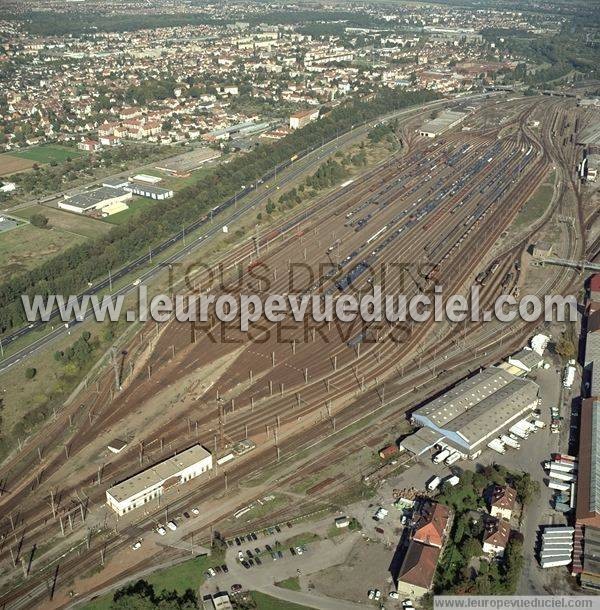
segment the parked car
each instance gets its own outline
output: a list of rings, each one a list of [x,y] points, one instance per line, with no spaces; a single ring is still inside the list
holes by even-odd
[[[231,586],[231,590],[233,593],[237,593],[243,590],[242,584],[236,583]]]
[[[140,547],[141,549],[141,540],[137,540],[132,546],[132,550],[138,550]]]
[[[214,568],[210,567],[212,568],[208,568],[208,572],[212,577],[216,576],[216,572],[217,573]]]
[[[392,599],[399,599],[399,595],[398,592],[394,591],[390,591],[389,593],[389,597]]]
[[[275,531],[278,533],[282,532],[281,531],[281,528],[280,527],[276,525],[275,527]]]
[[[235,541],[236,545],[239,546],[241,545],[241,542],[238,536],[237,538],[236,536]]]
[[[377,589],[376,589],[374,593],[374,598],[375,600],[379,600],[381,596],[381,591]]]
[[[292,556],[295,556],[296,554],[296,552],[294,548],[293,547],[289,547],[291,548],[289,549]]]
[[[288,528],[292,528],[293,526],[291,522],[287,522],[286,524]]]
[[[383,529],[379,527],[376,527],[374,528],[376,532],[380,534],[384,534],[384,530]]]
[[[255,561],[257,565],[262,565],[262,562],[259,557],[255,557]]]
[[[159,535],[163,536],[166,534],[166,530],[162,525],[158,525],[157,529],[156,530]]]
[[[249,563],[245,560],[241,562],[244,567],[244,568],[249,569],[250,567]]]
[[[222,568],[223,573],[227,574],[229,572],[228,568],[226,564],[222,564],[224,565],[221,565],[221,570]]]
[[[240,561],[244,561],[245,558],[243,553],[242,551],[238,551],[238,558]]]
[[[277,554],[280,559],[283,558],[283,554],[282,551],[279,550],[278,549]]]
[[[299,546],[295,548],[297,555],[302,555],[303,553],[303,551],[301,547]]]
[[[191,511],[194,516],[197,516],[199,514],[199,510],[196,508],[192,508],[192,511]]]
[[[169,521],[167,524],[167,526],[170,530],[175,531],[177,530],[177,526],[175,522],[176,521]]]
[[[257,546],[254,550],[254,551],[256,554],[260,554],[261,552],[260,548],[258,547]]]
[[[251,550],[249,548],[246,552],[246,555],[250,558],[254,557],[253,556],[253,554]]]
[[[265,547],[268,552],[272,552],[272,548],[268,543]]]
[[[254,561],[251,557],[249,560],[248,558],[248,562],[250,566],[254,566]]]
[[[271,556],[274,562],[275,561],[277,560],[277,556],[276,553],[272,552],[271,555]]]
[[[188,519],[190,518],[190,514],[187,511],[183,512],[183,514],[184,518]]]
[[[252,534],[251,532],[251,536],[254,541],[258,540],[257,539],[257,534],[253,532]]]

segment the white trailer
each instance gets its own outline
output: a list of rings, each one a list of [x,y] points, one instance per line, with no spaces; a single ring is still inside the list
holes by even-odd
[[[461,455],[457,452],[453,452],[446,458],[445,462],[447,465],[451,465],[461,459]]]
[[[564,373],[563,382],[563,386],[569,390],[573,385],[574,380],[576,371],[575,366],[569,364],[566,368]]]
[[[443,462],[450,454],[451,453],[449,449],[443,449],[438,453],[433,456],[433,462],[437,464]]]
[[[548,484],[548,487],[555,490],[566,491],[570,489],[570,485],[567,483],[563,481],[559,481],[551,479]]]
[[[546,427],[546,426],[545,422],[536,419],[536,420],[533,421],[534,426],[535,426],[540,429],[542,429]]]
[[[518,437],[522,439],[527,439],[529,435],[529,434],[528,430],[522,428],[516,425],[514,425],[508,430],[512,433]]]
[[[531,433],[533,433],[537,432],[538,428],[531,422],[525,419],[518,421],[517,425],[521,427]]]
[[[553,470],[566,473],[572,473],[577,471],[578,467],[576,463],[565,463],[553,461],[547,461],[544,465],[547,470]]]
[[[495,438],[487,444],[488,447],[493,450],[501,454],[507,453],[504,447],[504,445],[499,439]]]
[[[540,563],[542,569],[544,569],[569,565],[572,561],[571,556],[562,556],[564,557],[551,558],[547,560],[542,559]]]
[[[509,436],[505,435],[501,435],[500,439],[504,444],[514,449],[518,449],[521,447],[520,443]]]
[[[436,476],[434,476],[427,484],[427,489],[430,491],[434,491],[440,485],[441,481],[442,481],[440,477]]]
[[[567,473],[556,470],[551,468],[548,473],[550,478],[559,480],[571,483],[575,481],[576,477],[574,473]]]
[[[444,478],[443,482],[455,486],[460,482],[460,478],[456,475],[452,475],[445,478]]]

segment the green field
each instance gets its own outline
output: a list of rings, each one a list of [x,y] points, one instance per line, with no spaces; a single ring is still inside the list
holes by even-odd
[[[544,182],[540,184],[532,196],[527,201],[516,217],[514,224],[514,228],[526,227],[531,225],[542,217],[550,205],[554,191],[554,184],[555,172],[551,172],[546,178]]]
[[[295,591],[300,591],[301,589],[299,581],[299,577],[290,577],[282,581],[276,582],[276,586],[287,589]]]
[[[205,176],[215,171],[218,166],[210,166],[212,167],[201,168],[190,173],[190,175],[186,177],[177,177],[155,168],[146,168],[140,171],[139,173],[145,174],[162,178],[162,182],[156,186],[164,188],[169,188],[176,192],[195,183]]]
[[[57,229],[40,229],[28,224],[0,234],[0,276],[5,278],[22,271],[36,267],[53,255],[60,253],[75,244],[82,242],[87,238]]]
[[[129,209],[123,211],[103,219],[106,222],[115,225],[123,224],[136,215],[142,210],[154,205],[162,203],[162,202],[147,198],[134,196],[132,200],[127,202]]]
[[[41,214],[49,219],[49,225],[54,228],[83,237],[90,238],[100,237],[112,229],[112,225],[101,220],[55,208],[47,206],[38,205],[34,205],[19,210],[16,215],[20,217],[29,220],[33,214]]]
[[[48,144],[29,148],[11,153],[13,156],[33,161],[37,163],[49,163],[53,161],[62,162],[69,158],[82,157],[85,153],[75,148],[57,145],[52,145]]]
[[[149,584],[153,585],[155,593],[159,595],[161,591],[175,591],[182,596],[188,588],[197,593],[204,580],[204,572],[210,567],[223,563],[223,556],[200,556],[178,564],[155,572],[144,578]],[[109,593],[98,598],[81,607],[85,610],[109,610],[115,593]]]
[[[253,591],[251,592],[251,596],[255,603],[258,610],[307,610],[309,607],[277,599],[265,594]]]

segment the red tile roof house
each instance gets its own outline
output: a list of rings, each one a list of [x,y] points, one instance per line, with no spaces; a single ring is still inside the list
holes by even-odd
[[[412,539],[419,542],[440,548],[443,546],[444,539],[450,524],[450,512],[449,508],[442,504],[431,502],[426,502],[421,508],[417,519],[415,523],[415,528]]]
[[[483,551],[488,554],[502,557],[510,537],[510,525],[508,521],[504,519],[489,518],[486,522],[483,538]]]
[[[438,561],[442,551],[446,536],[451,526],[451,514],[448,507],[434,502],[427,501],[421,507],[417,516],[413,533],[401,565],[397,579],[397,587],[398,593],[416,599],[421,597],[431,589]]]
[[[495,485],[492,490],[490,497],[490,516],[510,520],[515,506],[517,494],[515,489],[507,485],[505,486],[501,486]]]

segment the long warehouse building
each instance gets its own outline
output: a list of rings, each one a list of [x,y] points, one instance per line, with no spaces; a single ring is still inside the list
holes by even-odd
[[[140,507],[163,494],[165,490],[184,483],[211,470],[213,466],[213,458],[210,452],[198,444],[141,472],[110,488],[106,492],[107,504],[119,515],[123,515],[132,510]]]
[[[418,432],[400,442],[402,448],[419,455],[431,449],[434,445],[442,443],[463,455],[474,459],[482,450],[487,442],[500,432],[528,414],[538,406],[538,385],[531,380],[517,377],[505,370],[497,367],[490,367],[461,382],[443,394],[412,413],[411,418],[413,424],[422,427]]]

